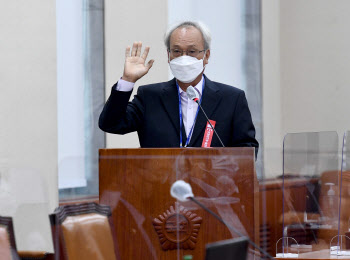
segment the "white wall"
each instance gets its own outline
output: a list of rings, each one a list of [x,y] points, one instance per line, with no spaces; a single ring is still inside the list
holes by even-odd
[[[266,177],[274,176],[282,174],[282,147],[283,135],[281,129],[281,120],[282,116],[281,109],[280,69],[280,23],[279,25],[280,14],[279,7],[280,9],[279,1],[262,1],[262,75],[263,89],[262,93],[263,97],[263,129],[264,151],[264,165]]]
[[[311,0],[307,1],[297,0],[292,1],[284,0],[281,3],[281,73],[282,127],[283,132],[334,130],[341,132],[350,128],[350,122],[347,112],[349,108],[348,102],[350,94],[350,53],[349,49],[350,43],[350,35],[349,30],[350,18],[349,14],[350,6],[350,1],[344,0]]]
[[[350,42],[349,26],[350,20],[348,13],[350,6],[350,1],[344,0],[335,1],[329,0],[312,0],[308,1],[298,0],[283,0],[281,1],[262,1],[263,15],[262,23],[263,35],[263,107],[265,150],[265,167],[267,176],[275,176],[282,173],[282,162],[281,152],[284,134],[292,132],[305,132],[335,130],[342,136],[343,132],[350,128],[350,122],[347,115],[348,107],[348,98],[350,94],[350,54],[349,50]]]
[[[109,96],[112,85],[116,83],[122,75],[123,71],[126,45],[132,46],[133,41],[142,41],[144,46],[150,46],[151,48],[148,57],[155,60],[153,66],[147,75],[146,75],[136,83],[135,93],[138,86],[157,82],[168,81],[168,68],[166,48],[163,43],[163,36],[167,27],[167,1],[161,0],[150,1],[136,0],[119,0],[121,1],[105,0],[105,37],[106,81],[106,99]],[[139,147],[139,141],[136,133],[131,133],[123,136],[107,134],[107,147]]]
[[[18,202],[46,205],[46,214],[54,209],[58,204],[57,175],[57,135],[56,82],[56,38],[55,1],[35,0],[30,1],[24,0],[17,0],[13,1],[4,1],[0,10],[0,26],[1,36],[0,55],[1,59],[0,66],[0,124],[0,214],[5,215],[16,214],[24,209],[16,206]],[[38,234],[32,234],[32,249],[38,245],[47,244],[47,241],[36,240]],[[31,241],[27,240],[17,244],[20,250],[26,249]],[[26,215],[28,220],[31,215]]]

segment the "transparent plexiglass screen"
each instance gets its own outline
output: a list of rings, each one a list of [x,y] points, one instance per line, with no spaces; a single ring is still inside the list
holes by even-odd
[[[49,184],[40,174],[40,170],[29,168],[10,168],[1,172],[0,177],[0,216],[11,217],[13,222],[14,236],[16,243],[17,251],[35,251],[53,253],[54,251],[49,216],[51,212],[48,191]]]
[[[103,150],[100,155],[100,203],[110,205],[112,209],[118,247],[122,258],[147,259],[182,259],[186,255],[190,255],[195,259],[205,259],[205,244],[231,238],[239,237],[234,231],[220,222],[207,212],[192,202],[181,202],[171,197],[170,192],[171,185],[178,180],[183,180],[191,185],[193,193],[197,200],[223,219],[230,226],[257,242],[258,238],[258,185],[255,172],[255,162],[254,149],[241,149],[221,148],[215,149],[157,149],[151,153],[146,149],[142,149],[135,152],[131,149],[126,149],[125,154],[119,150]]]
[[[283,148],[283,215],[281,220],[283,227],[283,237],[288,237],[288,245],[282,242],[277,249],[278,252],[299,253],[329,249],[331,239],[338,234],[339,198],[339,187],[338,183],[339,169],[338,136],[336,132],[317,132],[313,133],[299,133],[287,134],[284,139]]]
[[[350,241],[350,210],[349,212],[350,206],[350,131],[347,131],[343,137],[342,157],[341,170],[341,194],[340,198],[341,200],[341,206],[339,209],[339,235],[343,235],[346,241]],[[348,251],[350,248],[350,242],[348,242],[348,246],[346,248]]]

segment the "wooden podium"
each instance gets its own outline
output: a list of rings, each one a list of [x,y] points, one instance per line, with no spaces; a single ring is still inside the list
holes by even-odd
[[[197,199],[220,216],[229,224],[248,236],[257,244],[259,239],[259,189],[255,171],[255,157],[253,148],[214,148],[208,149],[194,148],[144,149],[101,149],[99,160],[99,193],[100,203],[111,206],[114,224],[117,236],[117,245],[120,259],[165,259],[169,260],[182,259],[184,255],[192,255],[194,259],[204,259],[206,243],[237,237],[234,233],[208,213],[192,202],[177,202],[170,194],[170,187],[177,180],[181,179],[189,183]]]

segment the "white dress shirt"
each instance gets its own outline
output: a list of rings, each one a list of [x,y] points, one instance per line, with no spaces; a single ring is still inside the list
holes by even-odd
[[[198,107],[198,104],[187,97],[187,93],[180,88],[179,88],[181,100],[181,104],[183,123],[185,128],[186,134],[187,135],[188,135],[194,123],[195,118]],[[116,89],[116,90],[125,92],[132,91],[134,86],[134,83],[130,82],[120,79],[117,84]],[[199,96],[199,100],[202,100],[201,99],[203,88],[202,83],[203,85],[203,75],[202,78],[200,82],[195,86],[194,87],[197,92],[198,92]]]
[[[192,100],[187,97],[187,93],[180,88],[178,89],[180,90],[181,102],[182,113],[184,128],[185,126],[186,135],[188,136],[192,127],[193,126],[198,107],[198,104]],[[198,92],[199,96],[199,100],[201,100],[202,92],[203,91],[202,87],[203,81],[203,76],[201,80],[195,87],[194,85],[194,89]]]

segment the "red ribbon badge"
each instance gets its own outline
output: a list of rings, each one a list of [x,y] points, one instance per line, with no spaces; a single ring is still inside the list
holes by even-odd
[[[211,145],[212,138],[214,131],[210,125],[208,121],[206,127],[206,128],[203,139],[202,146],[203,147],[210,147]],[[216,121],[210,120],[209,120],[213,127],[215,128]]]

